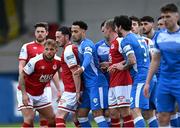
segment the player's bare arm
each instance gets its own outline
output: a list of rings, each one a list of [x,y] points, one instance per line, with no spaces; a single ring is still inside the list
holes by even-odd
[[[73,73],[77,70],[78,70],[79,66],[77,65],[75,66],[74,66],[71,68],[70,69],[72,73],[73,79],[75,84],[76,90],[76,96],[78,103],[79,101],[80,95],[81,81],[81,76],[82,75]]]
[[[26,92],[25,87],[25,83],[24,79],[25,73],[23,72],[21,72],[20,77],[20,82],[22,95],[23,97],[22,96],[23,103],[26,107],[27,104],[28,106],[29,98]]]
[[[152,54],[152,58],[149,70],[146,80],[146,82],[144,88],[144,93],[145,97],[149,97],[149,90],[150,82],[154,74],[157,70],[159,66],[160,62],[160,53],[155,52],[155,53]]]
[[[61,96],[61,93],[59,81],[60,81],[59,77],[59,73],[57,71],[53,77],[53,79],[52,79],[56,88],[58,93],[57,92],[58,100]]]

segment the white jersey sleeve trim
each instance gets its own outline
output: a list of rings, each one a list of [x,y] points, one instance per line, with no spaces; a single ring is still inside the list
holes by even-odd
[[[119,36],[116,40],[118,41],[118,45],[119,45],[118,50],[120,53],[124,53],[123,52],[121,45],[121,41],[123,40],[123,38],[119,38]]]
[[[40,60],[43,59],[43,54],[39,54],[41,55],[38,55],[30,59],[28,63],[27,63],[23,69],[25,73],[29,75],[33,73],[35,68],[35,64]]]
[[[20,51],[19,58],[19,59],[23,59],[26,60],[28,56],[27,53],[27,44],[24,44],[21,49]]]
[[[69,68],[75,65],[77,65],[77,60],[72,48],[72,45],[70,45],[66,47],[64,51],[64,60]]]

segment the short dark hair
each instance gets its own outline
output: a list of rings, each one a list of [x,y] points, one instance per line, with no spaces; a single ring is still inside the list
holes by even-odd
[[[71,24],[73,25],[77,25],[82,29],[87,30],[88,28],[87,24],[83,21],[75,21]]]
[[[154,23],[154,18],[150,16],[144,16],[139,20],[142,22],[149,22]]]
[[[58,44],[55,40],[51,39],[47,39],[44,44],[44,46],[50,45],[56,48],[58,48]]]
[[[60,31],[63,35],[68,35],[70,40],[71,36],[71,27],[61,26],[63,27],[61,27],[56,31]]]
[[[101,24],[100,27],[102,28],[104,25],[106,21],[105,19]]]
[[[46,22],[39,22],[34,25],[35,30],[37,27],[41,27],[45,28],[46,31],[48,31],[49,27],[48,28],[48,23]]]
[[[167,4],[160,9],[160,10],[162,13],[171,12],[178,12],[178,7],[173,3],[169,3],[171,4]]]
[[[135,16],[131,16],[130,19],[131,21],[135,21],[138,22],[139,27],[140,25],[140,19],[139,18]]]
[[[158,17],[157,21],[161,20],[163,18],[161,17],[162,16]]]
[[[118,16],[114,17],[114,24],[118,27],[120,27],[121,26],[124,30],[129,31],[131,30],[132,22],[129,18],[129,17],[125,15],[120,15],[122,16]]]

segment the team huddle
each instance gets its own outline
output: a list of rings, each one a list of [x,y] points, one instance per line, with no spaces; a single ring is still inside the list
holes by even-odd
[[[66,120],[69,113],[72,113],[72,117],[75,127],[91,127],[88,115],[91,110],[94,119],[98,127],[146,127],[147,125],[150,127],[180,127],[180,113],[178,108],[180,104],[180,27],[178,23],[179,19],[178,7],[174,4],[167,4],[161,8],[161,15],[158,21],[158,29],[154,30],[154,19],[150,16],[145,16],[140,19],[134,16],[129,17],[125,15],[116,16],[112,19],[105,20],[101,25],[101,29],[104,39],[96,43],[86,37],[86,32],[89,26],[83,21],[74,21],[70,27],[63,26],[58,29],[55,34],[56,40],[46,38],[48,34],[48,24],[44,22],[37,23],[35,26],[35,36],[36,40],[29,43],[24,44],[21,49],[19,57],[19,85],[17,91],[18,108],[22,113],[24,120],[22,127],[34,127],[34,121],[35,111],[39,112],[40,120],[40,127],[66,127]],[[52,95],[50,81],[53,81],[58,92],[58,109],[55,114],[51,104]],[[61,77],[64,85],[64,90],[62,93],[59,83]],[[56,55],[60,46],[63,50],[61,55]]]

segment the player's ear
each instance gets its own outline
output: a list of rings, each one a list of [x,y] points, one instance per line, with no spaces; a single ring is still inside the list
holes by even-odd
[[[49,32],[47,30],[46,35],[47,37],[49,33]]]

